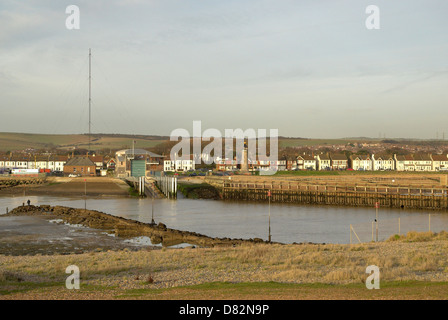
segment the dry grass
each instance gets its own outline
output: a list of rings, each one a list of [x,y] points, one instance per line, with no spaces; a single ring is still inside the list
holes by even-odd
[[[390,237],[387,241],[396,241],[417,242],[429,241],[440,240],[448,240],[448,232],[444,231],[437,233],[431,232],[429,231],[425,232],[421,232],[411,231],[404,235],[395,235]]]
[[[0,273],[0,281],[5,279],[4,272],[16,272],[27,275],[33,275],[51,280],[64,279],[66,266],[74,264],[80,268],[82,278],[88,282],[118,279],[129,282],[140,280],[152,285],[162,287],[196,284],[215,281],[244,282],[266,282],[273,281],[287,283],[314,283],[343,284],[364,282],[367,276],[365,272],[367,266],[376,265],[380,268],[382,280],[389,281],[415,280],[434,281],[448,281],[448,258],[446,254],[448,247],[448,241],[438,235],[429,236],[422,234],[410,234],[411,242],[405,240],[353,245],[269,245],[265,244],[255,245],[244,245],[233,248],[209,248],[156,250],[132,252],[127,250],[91,253],[78,255],[10,257],[0,256],[3,273]],[[415,242],[415,239],[426,239],[422,242]]]
[[[113,297],[130,292],[142,290],[150,295],[155,292],[146,290],[171,288],[179,291],[180,296],[189,295],[188,286],[205,285],[212,283],[252,284],[263,283],[268,287],[274,282],[281,285],[298,284],[307,286],[324,285],[340,285],[320,288],[330,296],[332,291],[336,293],[345,288],[365,288],[364,284],[368,275],[366,271],[367,266],[374,265],[379,266],[381,284],[398,283],[391,296],[399,294],[401,284],[417,283],[404,291],[416,297],[424,298],[432,294],[424,288],[419,287],[418,283],[445,284],[440,287],[437,297],[445,295],[448,281],[448,241],[445,234],[410,233],[404,237],[380,243],[368,243],[352,245],[339,245],[335,244],[317,245],[308,244],[298,245],[275,245],[261,244],[222,248],[194,248],[131,251],[127,250],[102,252],[93,252],[75,255],[33,256],[0,256],[0,296],[15,287],[22,287],[16,282],[31,283],[40,288],[20,293],[24,298],[36,293],[38,297],[47,297],[49,293],[56,298],[71,297],[65,288],[66,266],[76,265],[80,268],[81,286],[85,290],[86,298],[93,294],[97,297]],[[287,297],[291,298],[299,288],[294,287]],[[312,295],[320,291],[311,291],[303,287],[305,291]],[[201,297],[210,299],[209,295],[196,293]],[[215,293],[216,297],[221,297],[218,288]],[[229,287],[229,291],[240,294],[236,290]],[[283,293],[279,288],[277,292],[280,298]],[[258,291],[254,289],[250,295],[256,295]],[[266,289],[263,293],[272,292]],[[356,295],[347,291],[346,294]],[[7,297],[14,298],[14,294]]]
[[[15,282],[19,282],[23,281],[22,277],[19,275],[15,273],[10,271],[0,270],[0,282],[10,281]]]

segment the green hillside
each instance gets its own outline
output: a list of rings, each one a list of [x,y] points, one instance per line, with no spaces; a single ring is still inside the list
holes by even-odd
[[[45,134],[11,133],[0,133],[0,152],[23,150],[28,148],[39,149],[49,149],[54,148],[66,150],[71,150],[74,148],[88,148],[89,140],[88,135],[80,134],[65,134],[67,135],[57,134],[51,135]],[[131,148],[133,139],[136,143],[134,147],[143,148],[153,147],[167,140],[169,137],[155,136],[136,136],[126,135],[94,134],[91,139],[91,147],[93,150],[110,149]]]

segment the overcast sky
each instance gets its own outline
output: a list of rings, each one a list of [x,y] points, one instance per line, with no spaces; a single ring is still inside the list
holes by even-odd
[[[193,120],[202,120],[202,129],[278,129],[281,136],[318,138],[334,138],[359,136],[384,137],[435,138],[445,132],[448,139],[448,19],[448,0],[396,0],[392,1],[336,0],[184,0],[18,1],[0,0],[0,132],[59,133],[88,133],[88,50],[92,47],[92,132],[169,135],[175,128],[184,128],[191,132]],[[372,4],[380,8],[380,30],[368,30],[365,25],[367,6]],[[66,29],[66,7],[73,4],[80,8],[80,30]]]

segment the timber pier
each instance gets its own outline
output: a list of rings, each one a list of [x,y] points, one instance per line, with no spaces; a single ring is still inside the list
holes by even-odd
[[[351,181],[324,180],[314,179],[288,180],[284,181],[273,179],[269,181],[243,180],[239,179],[235,181],[223,179],[206,179],[208,183],[213,185],[218,189],[223,200],[263,201],[270,201],[274,203],[292,203],[326,205],[358,206],[373,207],[377,202],[382,207],[419,209],[448,210],[448,188],[440,184],[440,181],[429,180],[422,183],[409,183],[405,185],[394,185],[388,182],[378,179],[362,183]],[[269,200],[269,190],[271,196]]]

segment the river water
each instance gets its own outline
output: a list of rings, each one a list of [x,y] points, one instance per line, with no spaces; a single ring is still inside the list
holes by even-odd
[[[325,243],[350,243],[350,235],[354,243],[358,242],[358,238],[363,242],[371,241],[373,236],[376,240],[376,225],[372,223],[376,216],[375,208],[318,206],[287,204],[271,204],[261,203],[231,202],[215,200],[200,200],[186,199],[181,197],[176,200],[158,199],[153,201],[147,198],[143,199],[127,198],[88,198],[85,203],[83,198],[77,198],[42,196],[15,197],[0,197],[0,214],[6,213],[6,208],[12,209],[24,203],[29,199],[33,205],[58,205],[79,208],[86,206],[90,209],[143,222],[151,222],[152,212],[156,223],[163,222],[169,228],[200,233],[213,237],[242,238],[246,239],[258,237],[267,241],[269,232],[269,210],[270,213],[271,237],[272,241],[284,243],[302,242]],[[448,230],[448,213],[429,211],[405,210],[384,208],[380,208],[378,214],[379,227],[378,240],[383,240],[398,232],[402,234],[412,230],[417,231],[435,231]]]

